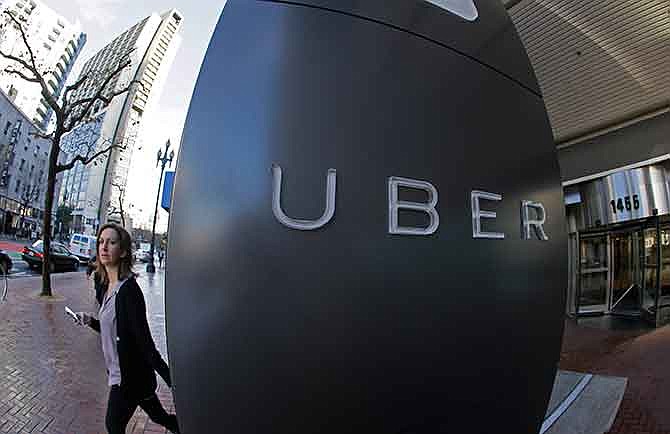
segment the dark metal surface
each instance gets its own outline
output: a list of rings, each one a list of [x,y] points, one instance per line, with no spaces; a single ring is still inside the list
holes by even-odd
[[[528,67],[529,61],[525,50],[517,49],[522,43],[503,6],[497,0],[474,1],[479,17],[473,22],[466,20],[426,1],[417,0],[262,0],[287,5],[304,5],[304,7],[317,7],[387,25],[393,28],[406,31],[454,50],[486,66],[494,69],[540,95],[540,88],[531,68]]]
[[[168,346],[175,387],[176,406],[183,432],[268,433],[537,433],[551,392],[562,334],[567,252],[562,193],[557,162],[545,109],[537,95],[489,67],[444,46],[379,23],[313,7],[274,3],[229,0],[213,37],[196,86],[184,133],[174,188],[166,292]],[[431,236],[389,235],[387,183],[390,175],[429,181],[438,191],[439,229]],[[283,168],[282,209],[292,218],[317,219],[324,210],[327,169],[337,169],[336,209],[333,219],[319,230],[298,231],[283,226],[272,213],[272,163]],[[505,240],[473,239],[470,197],[472,189],[502,194],[502,202],[482,201],[482,209],[496,211],[499,218],[483,220],[484,230],[506,233]],[[521,240],[520,201],[542,201],[547,213],[545,229],[550,241]],[[427,214],[400,215],[401,225],[427,224]],[[510,57],[519,56],[521,44],[508,47]],[[427,200],[416,192],[400,199]]]

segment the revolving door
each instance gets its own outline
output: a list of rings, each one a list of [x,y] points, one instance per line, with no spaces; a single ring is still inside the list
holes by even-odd
[[[655,325],[667,322],[664,318],[668,316],[665,310],[670,307],[670,224],[661,225],[657,218],[631,225],[615,227],[605,230],[580,233],[578,250],[576,311],[578,315],[610,314],[631,317],[638,317]]]

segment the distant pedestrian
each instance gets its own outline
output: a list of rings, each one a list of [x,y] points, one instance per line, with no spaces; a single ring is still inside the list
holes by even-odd
[[[159,263],[159,267],[162,268],[163,264],[164,255],[163,250],[159,250],[158,253]]]
[[[86,275],[89,279],[92,273],[93,274],[96,268],[96,257],[94,254],[87,262],[86,271]]]
[[[101,334],[102,349],[108,374],[108,383],[110,390],[105,421],[108,434],[124,434],[127,425],[138,405],[147,413],[151,420],[165,427],[173,433],[179,433],[176,415],[167,413],[156,395],[157,382],[154,371],[158,372],[170,388],[171,382],[169,368],[156,348],[147,321],[145,299],[132,271],[133,259],[131,248],[131,238],[127,231],[118,225],[112,223],[101,226],[97,237],[95,283],[96,298],[100,306],[98,319],[82,311],[77,314],[82,322]]]

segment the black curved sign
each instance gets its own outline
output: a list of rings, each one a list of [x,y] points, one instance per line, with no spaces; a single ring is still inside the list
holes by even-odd
[[[563,198],[555,149],[543,101],[523,47],[502,5],[495,1],[344,0],[262,1],[229,0],[211,41],[192,100],[182,141],[172,205],[166,298],[169,357],[174,379],[177,410],[184,433],[413,433],[537,433],[547,406],[560,352],[567,259]]]

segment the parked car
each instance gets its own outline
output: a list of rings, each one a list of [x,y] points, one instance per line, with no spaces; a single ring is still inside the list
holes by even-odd
[[[75,233],[71,235],[68,250],[70,251],[79,258],[82,262],[86,262],[95,254],[96,250],[96,237],[93,235],[88,235],[79,233]]]
[[[0,264],[4,269],[4,273],[9,273],[13,265],[12,261],[9,255],[8,255],[6,251],[2,250],[0,250]]]
[[[61,243],[52,241],[51,246],[50,262],[51,266],[51,271],[56,271],[60,270],[67,271],[77,271],[80,263],[78,257],[68,250],[65,245]],[[22,251],[22,257],[28,264],[29,268],[34,269],[41,269],[44,255],[43,248],[43,240],[38,240],[30,246],[25,246]]]
[[[139,250],[134,253],[135,257],[135,261],[138,262],[144,263],[149,262],[150,258],[150,256],[149,252],[143,250]]]

